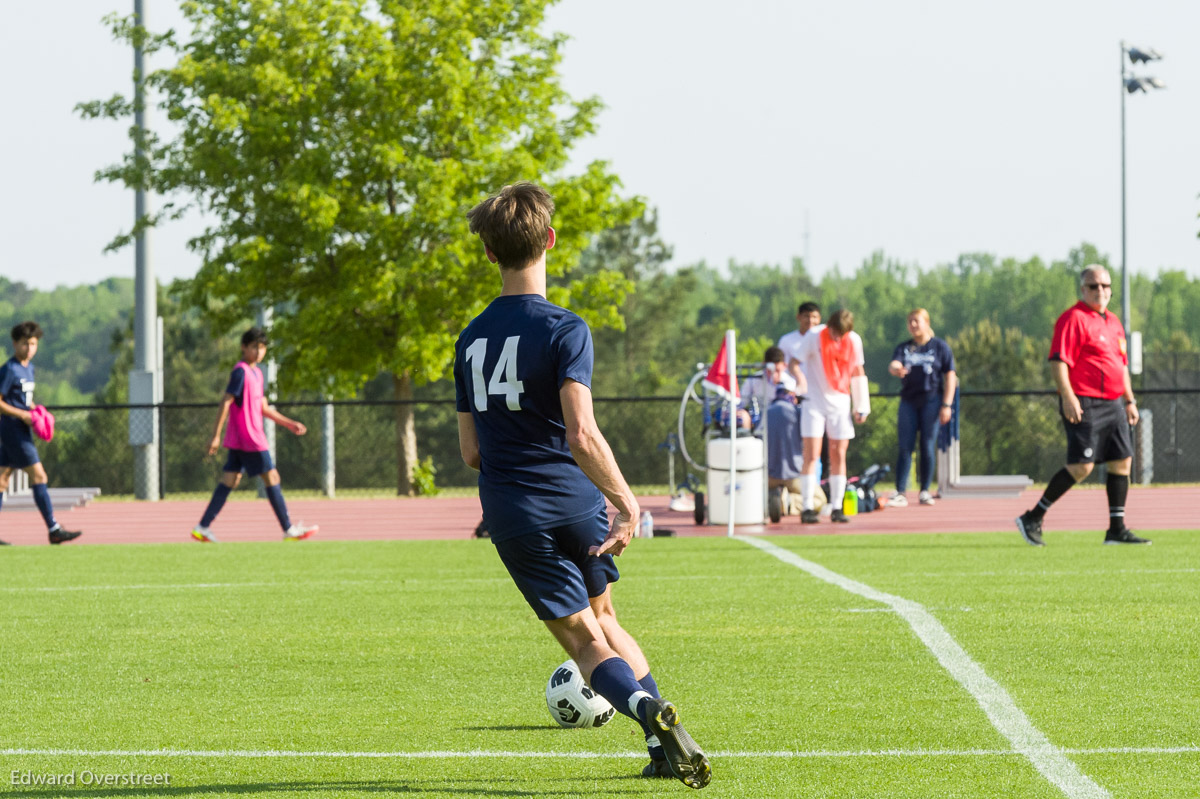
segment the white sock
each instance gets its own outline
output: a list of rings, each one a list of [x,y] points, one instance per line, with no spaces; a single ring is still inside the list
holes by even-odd
[[[844,496],[846,488],[847,478],[845,474],[830,474],[830,492],[831,490],[830,504],[833,509],[838,509],[842,508]]]
[[[631,712],[636,718],[640,718],[638,710],[640,703],[643,699],[653,698],[647,691],[637,691],[631,695],[628,701],[628,707]]]
[[[814,499],[817,482],[817,478],[815,473],[811,474],[804,474],[800,475],[801,487],[802,510],[812,510],[814,506]]]

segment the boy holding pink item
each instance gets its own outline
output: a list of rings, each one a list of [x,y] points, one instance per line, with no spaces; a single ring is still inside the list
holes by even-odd
[[[229,425],[223,442],[228,452],[221,479],[200,522],[192,532],[192,537],[201,542],[217,542],[216,538],[209,529],[230,493],[239,483],[243,472],[251,476],[261,475],[268,499],[283,530],[284,540],[303,540],[316,533],[319,527],[291,523],[280,485],[280,477],[272,461],[263,425],[264,416],[298,435],[307,433],[305,425],[283,415],[268,404],[265,394],[264,377],[258,365],[266,356],[267,340],[264,331],[256,327],[246,331],[241,338],[242,360],[233,369],[223,397],[213,436],[206,451],[210,455],[215,455],[221,445],[221,431],[228,417]]]

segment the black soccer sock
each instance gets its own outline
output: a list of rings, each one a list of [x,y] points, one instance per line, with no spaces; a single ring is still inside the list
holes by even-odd
[[[291,527],[291,523],[286,504],[281,488],[279,483],[271,486],[267,486],[265,492],[279,523],[285,532]]]
[[[660,760],[665,759],[665,754],[659,739],[648,728],[645,732],[647,749],[648,753],[652,759]],[[655,698],[662,698],[653,675],[649,672],[642,678],[638,679],[638,682],[646,692]],[[644,728],[647,726],[643,723]]]
[[[617,711],[637,721],[649,735],[649,730],[640,714],[641,701],[650,695],[635,678],[632,670],[626,661],[619,657],[612,657],[595,666],[589,680],[592,689],[609,701]]]
[[[1065,467],[1052,477],[1040,501],[1029,513],[1036,519],[1041,519],[1052,505],[1076,483],[1075,479]]]
[[[219,482],[216,487],[204,514],[200,522],[201,527],[209,528],[222,508],[232,489],[223,482]]]
[[[1114,474],[1109,471],[1106,485],[1110,514],[1109,531],[1120,532],[1124,527],[1125,504],[1129,486],[1129,476]]]
[[[54,515],[52,504],[47,485],[43,484],[36,484],[31,487],[35,503],[44,520],[48,530],[54,530],[58,525]]]

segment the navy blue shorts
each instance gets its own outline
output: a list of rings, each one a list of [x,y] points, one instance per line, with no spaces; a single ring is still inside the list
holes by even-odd
[[[25,435],[7,432],[0,436],[0,468],[24,469],[40,462],[39,456],[31,435],[27,430]]]
[[[222,472],[244,472],[250,476],[256,476],[267,472],[275,468],[269,451],[245,451],[233,449],[229,449],[227,459]]]
[[[588,554],[589,547],[599,544],[606,538],[609,528],[606,512],[602,509],[596,517],[571,524],[530,533],[494,543],[500,557],[521,592],[538,617],[544,621],[567,617],[583,610],[589,606],[589,598],[602,595],[609,584],[619,580],[619,573],[611,555],[596,557]]]

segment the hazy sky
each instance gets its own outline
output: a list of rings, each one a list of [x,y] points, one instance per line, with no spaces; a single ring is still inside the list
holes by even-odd
[[[816,275],[836,265],[849,272],[874,250],[928,268],[972,250],[1018,257],[1060,258],[1082,241],[1094,242],[1120,265],[1120,40],[1162,51],[1167,59],[1137,72],[1166,79],[1167,90],[1127,97],[1129,265],[1140,272],[1179,267],[1200,277],[1200,47],[1200,4],[1192,0],[976,0],[843,0],[832,2],[765,0],[564,0],[552,10],[548,27],[571,35],[562,69],[565,85],[574,96],[599,95],[606,104],[598,134],[578,148],[578,162],[608,159],[626,187],[659,209],[661,236],[675,247],[675,264],[745,262],[785,264],[807,252]],[[4,190],[0,195],[0,274],[43,288],[133,274],[132,250],[102,255],[103,245],[132,222],[132,193],[92,181],[93,173],[129,148],[121,125],[78,120],[75,102],[129,92],[133,56],[112,41],[99,19],[110,10],[130,11],[133,0],[56,0],[4,4],[0,57]],[[198,261],[182,245],[199,227],[183,221],[151,234],[155,273],[163,281],[194,274]],[[172,0],[145,0],[151,28],[177,26],[181,20]]]

